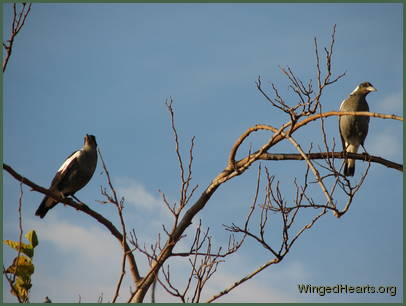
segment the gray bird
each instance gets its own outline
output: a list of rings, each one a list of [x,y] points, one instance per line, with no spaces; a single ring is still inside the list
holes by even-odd
[[[87,184],[91,178],[96,168],[97,162],[97,150],[96,152],[97,145],[95,136],[86,134],[83,147],[79,150],[72,153],[64,162],[57,172],[51,183],[50,190],[61,195],[63,197],[65,197],[73,195]],[[42,218],[46,215],[48,211],[55,206],[58,202],[50,197],[45,196],[35,214],[36,215]]]
[[[343,116],[339,116],[339,128],[344,152],[357,153],[359,146],[364,146],[364,142],[368,132],[369,123],[370,117],[366,116],[356,116],[347,115]],[[340,107],[340,111],[369,111],[369,107],[366,100],[366,96],[371,92],[377,91],[370,82],[365,82],[357,86],[353,92],[349,96],[349,97],[342,102]],[[344,167],[344,176],[353,176],[355,171],[355,159],[346,159]]]

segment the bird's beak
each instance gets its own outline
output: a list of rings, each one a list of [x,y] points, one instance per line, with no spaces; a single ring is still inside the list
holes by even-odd
[[[367,87],[367,90],[370,92],[374,92],[378,90],[374,87],[372,86],[368,86],[370,87]]]
[[[97,147],[97,143],[94,135],[88,134],[86,134],[84,138],[84,143],[87,144],[91,145],[93,142]]]

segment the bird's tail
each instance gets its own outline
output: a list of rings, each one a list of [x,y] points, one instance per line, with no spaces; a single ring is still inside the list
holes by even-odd
[[[355,170],[355,160],[353,159],[348,159],[345,161],[344,170],[344,175],[347,176],[354,176]]]
[[[355,160],[353,159],[347,159],[345,160],[344,171],[344,175],[347,176],[354,176],[355,170]],[[347,144],[346,152],[355,153],[357,153],[359,146],[360,145],[355,145],[349,144],[348,146]]]
[[[40,218],[44,218],[48,211],[49,210],[55,206],[58,202],[51,198],[47,196],[45,196],[40,205],[35,213],[35,215],[39,216]]]

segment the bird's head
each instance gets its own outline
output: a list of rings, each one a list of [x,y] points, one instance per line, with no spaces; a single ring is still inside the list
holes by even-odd
[[[84,145],[85,147],[89,147],[96,148],[97,146],[97,144],[96,139],[94,135],[86,134],[84,138]]]
[[[371,92],[377,91],[377,90],[371,83],[367,82],[364,82],[362,83],[356,87],[352,94],[359,94],[366,95]]]

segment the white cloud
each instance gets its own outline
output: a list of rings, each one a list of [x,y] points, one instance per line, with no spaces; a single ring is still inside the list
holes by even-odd
[[[369,153],[375,155],[380,156],[384,158],[389,158],[398,157],[403,155],[403,139],[398,137],[389,131],[385,131],[375,135],[368,141],[367,149]]]
[[[306,270],[302,262],[296,261],[290,261],[288,259],[278,264],[269,266],[264,270],[234,289],[228,294],[215,301],[218,302],[266,302],[270,303],[279,302],[298,302],[300,299],[297,294],[295,285],[298,281],[311,278],[311,273]],[[253,257],[248,249],[247,252],[235,254],[227,260],[227,262],[220,265],[218,271],[209,282],[204,297],[207,299],[220,292],[259,267],[263,263],[259,262],[253,262]]]
[[[64,274],[63,277],[56,277],[53,273],[37,275],[34,272],[33,283],[33,287],[31,291],[31,301],[35,303],[42,302],[47,295],[54,303],[78,303],[80,297],[81,302],[92,303],[96,303],[99,297],[103,296],[105,302],[110,301],[113,293],[115,283],[118,276],[118,271],[110,276],[110,284],[106,281],[100,280],[96,281],[87,276],[91,273],[97,273],[97,271],[84,266],[78,266],[78,269],[75,268],[72,274]],[[123,292],[128,291],[126,287],[123,287]]]
[[[119,273],[121,258],[121,248],[112,236],[100,226],[78,225],[62,219],[55,212],[48,216],[46,221],[34,219],[26,219],[26,228],[34,228],[38,231],[42,253],[35,254],[42,260],[41,264],[36,263],[36,270],[32,295],[32,300],[40,303],[46,294],[55,302],[77,302],[80,294],[83,302],[96,302],[98,297],[103,293],[106,302],[111,299]],[[238,287],[229,294],[221,298],[216,302],[293,302],[298,301],[297,296],[289,288],[284,288],[279,281],[283,279],[285,284],[290,284],[309,277],[301,262],[287,262],[282,265],[271,266],[257,276]],[[221,265],[221,268],[208,283],[204,291],[203,301],[226,288],[255,268],[248,255],[236,254],[232,259]],[[180,257],[171,261],[172,278],[182,287],[185,283],[182,281],[189,271],[189,265],[181,262]],[[168,301],[175,302],[178,301],[170,296],[161,288],[157,293],[157,301],[162,302]],[[122,288],[122,293],[120,301],[124,302],[128,296],[128,289],[132,281],[127,272],[126,281]],[[140,271],[145,272],[145,268],[141,264]],[[59,267],[55,272],[55,264]],[[150,301],[148,296],[145,301]]]
[[[366,146],[368,153],[386,158],[402,158],[403,154],[403,142],[402,129],[399,129],[399,121],[395,121],[396,129],[391,126],[389,121],[385,120],[382,122],[378,122],[381,128],[378,133],[372,135],[368,135]],[[387,95],[373,110],[381,113],[402,115],[403,111],[403,93],[401,90],[400,92]]]
[[[162,207],[162,202],[160,198],[148,192],[144,185],[133,179],[129,178],[118,178],[114,180],[117,185],[117,190],[119,194],[125,198],[126,202],[148,210],[154,210],[158,207]]]
[[[103,293],[104,301],[111,300],[120,273],[122,258],[122,250],[120,244],[109,232],[99,225],[91,225],[91,221],[85,225],[74,224],[59,216],[56,210],[44,220],[32,219],[25,219],[25,228],[35,228],[39,237],[39,243],[34,257],[35,271],[33,278],[33,287],[31,291],[31,301],[36,302],[42,302],[46,294],[50,297],[53,302],[78,302],[79,294],[83,302],[97,302],[98,297]],[[127,273],[122,289],[121,302],[129,295],[129,277]],[[7,300],[14,301],[8,295]]]
[[[401,115],[403,112],[403,92],[400,92],[388,95],[380,102],[379,103],[378,107],[377,107],[379,111],[386,113],[396,113]]]
[[[298,281],[311,277],[305,270],[304,266],[299,262],[286,262],[269,267],[252,278],[246,281],[215,301],[216,302],[296,302],[301,301],[296,291],[296,285]],[[217,271],[207,283],[202,293],[201,302],[204,302],[216,294],[227,288],[254,270],[259,266],[252,263],[252,258],[245,255],[235,254],[224,263],[220,264]],[[190,264],[188,264],[186,259],[177,258],[170,261],[172,283],[183,293],[190,270]],[[170,296],[161,288],[157,292],[157,302],[174,302],[179,301]],[[193,294],[194,286],[191,286],[188,293],[189,298]]]
[[[56,209],[45,220],[33,219],[25,219],[25,228],[36,228],[41,242],[37,254],[36,270],[33,281],[32,300],[36,302],[41,302],[46,294],[55,302],[77,302],[80,294],[83,302],[96,302],[99,295],[103,293],[106,302],[111,299],[119,274],[122,253],[119,243],[101,226],[88,222],[83,225],[63,219]],[[283,279],[286,284],[293,283],[298,280],[308,278],[301,263],[295,262],[273,266],[262,272],[257,276],[238,287],[229,294],[219,299],[218,302],[294,302],[298,300],[296,295],[288,288],[282,287],[279,280]],[[212,280],[209,281],[204,291],[202,302],[226,288],[256,267],[252,262],[253,257],[248,254],[235,254],[232,259],[223,264]],[[162,206],[158,198],[153,196],[140,184],[135,181],[127,180],[125,187],[128,197],[127,201],[136,205],[140,199],[144,199],[152,205]],[[181,258],[171,259],[172,276],[183,289],[184,278],[189,271],[189,265],[181,262]],[[151,225],[153,219],[148,217],[149,209],[147,209],[139,216],[145,219],[145,223],[139,224],[140,235],[154,236],[157,231],[150,231]],[[128,296],[128,289],[131,284],[131,278],[127,272],[120,301],[124,302]],[[161,302],[178,301],[170,296],[161,288],[157,293],[157,300]],[[141,273],[145,273],[146,268],[142,259],[139,263]],[[178,248],[189,249],[182,240]],[[148,237],[144,237],[144,241],[153,241]],[[197,227],[197,222],[193,222],[193,227]],[[145,301],[150,301],[148,296]],[[138,255],[137,260],[142,257]]]
[[[155,241],[156,235],[162,228],[162,224],[166,225],[170,222],[172,222],[171,214],[158,193],[154,194],[147,190],[143,184],[131,178],[115,178],[115,185],[119,196],[124,196],[126,205],[125,220],[131,220],[136,225],[135,228],[140,234],[144,234],[144,239]]]
[[[67,222],[69,221],[59,219],[56,212],[47,217],[47,222],[42,222],[42,220],[27,220],[27,226],[30,228],[35,228],[40,238],[40,242],[44,241],[49,242],[63,253],[75,256],[79,256],[83,260],[95,263],[103,262],[106,260],[115,260],[120,258],[120,244],[112,237],[110,233],[99,226],[94,225],[85,227]]]
[[[294,261],[292,262],[286,263],[286,265],[279,271],[278,272],[278,277],[282,279],[288,280],[295,281],[306,279],[310,277],[310,273],[305,270],[304,265],[300,262]]]
[[[218,299],[217,302],[265,302],[269,303],[276,302],[297,302],[296,298],[272,286],[271,281],[269,283],[257,280],[254,278],[245,282],[233,290],[228,294]],[[216,294],[227,287],[233,284],[238,278],[238,276],[229,274],[217,274],[214,283],[211,283],[206,293]],[[278,274],[273,274],[274,279],[281,279]]]

